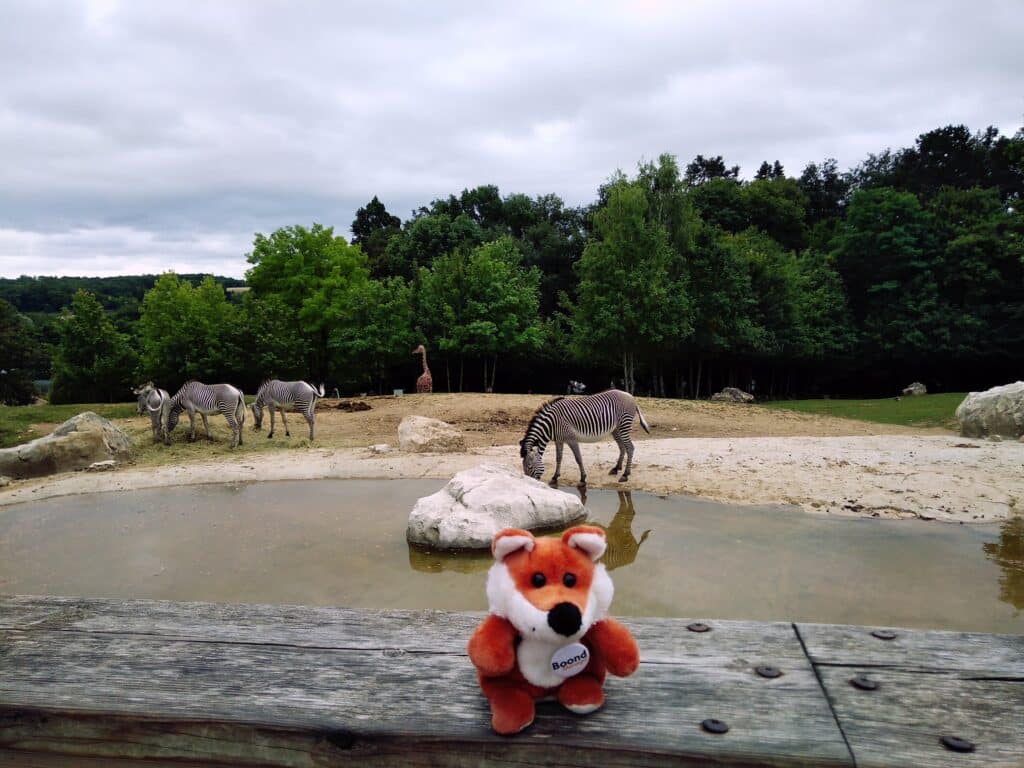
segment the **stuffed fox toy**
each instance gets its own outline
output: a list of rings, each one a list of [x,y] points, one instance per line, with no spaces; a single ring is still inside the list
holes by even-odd
[[[596,710],[604,704],[603,683],[607,672],[628,677],[639,665],[638,646],[627,628],[607,615],[613,596],[613,585],[603,565],[595,563],[606,550],[605,531],[593,526],[576,526],[565,531],[561,538],[536,538],[525,530],[507,529],[496,534],[491,549],[496,562],[490,569],[486,586],[490,613],[475,631],[468,644],[468,653],[478,673],[479,684],[491,704],[493,729],[499,734],[512,735],[529,726],[535,718],[535,700],[553,697],[569,710],[582,715]]]

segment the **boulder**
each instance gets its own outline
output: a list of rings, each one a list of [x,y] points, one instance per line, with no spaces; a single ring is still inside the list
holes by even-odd
[[[13,480],[9,477],[4,475],[0,475],[0,488],[8,486]]]
[[[728,402],[734,402],[746,403],[754,401],[754,396],[739,389],[734,387],[726,387],[711,397],[711,401]]]
[[[464,437],[460,431],[446,422],[421,416],[412,415],[404,418],[401,422],[398,429],[400,450],[410,452],[458,452],[466,449]]]
[[[968,437],[985,437],[991,435],[998,435],[1016,438],[1024,434],[1024,380],[1009,384],[995,387],[983,392],[971,392],[957,408],[956,417],[959,423],[961,435]]]
[[[392,447],[386,443],[381,443],[369,446],[368,450],[372,453],[377,454],[382,454],[387,453],[392,451]]]
[[[922,382],[914,382],[902,390],[902,396],[915,396],[927,394],[927,388]]]
[[[502,465],[484,464],[455,475],[443,489],[432,495],[419,499],[411,512],[407,529],[407,541],[439,549],[488,549],[497,531],[510,527],[528,529],[564,527],[586,515],[586,508],[578,496],[552,488],[544,483],[523,475],[520,470]]]
[[[18,446],[0,450],[0,473],[17,478],[36,477],[63,472],[83,469],[97,462],[126,459],[129,455],[131,444],[127,435],[108,420],[92,412],[84,412],[69,419],[48,435]]]

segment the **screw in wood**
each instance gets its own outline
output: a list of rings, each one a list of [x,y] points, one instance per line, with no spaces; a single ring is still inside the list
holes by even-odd
[[[863,675],[859,675],[850,679],[849,683],[860,690],[871,691],[875,690],[879,687],[877,682]]]
[[[975,751],[975,745],[971,741],[954,736],[945,735],[941,737],[940,742],[948,749],[955,752],[967,753]]]
[[[707,632],[711,630],[710,626],[704,623],[700,622],[694,622],[687,625],[687,629],[692,632],[701,633]]]
[[[760,665],[755,668],[755,672],[761,677],[771,679],[779,677],[782,675],[782,671],[777,667],[769,665]]]
[[[870,633],[875,638],[887,641],[895,639],[897,637],[897,633],[893,631],[889,630],[875,630]]]
[[[729,731],[729,726],[723,721],[712,718],[702,720],[701,727],[707,732],[715,734],[723,734]]]

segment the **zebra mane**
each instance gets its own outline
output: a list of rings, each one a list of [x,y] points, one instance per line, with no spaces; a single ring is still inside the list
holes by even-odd
[[[525,436],[529,434],[539,416],[543,414],[549,407],[558,402],[566,398],[563,396],[558,396],[541,404],[534,412],[527,426],[524,438],[520,443],[520,456],[526,456]]]

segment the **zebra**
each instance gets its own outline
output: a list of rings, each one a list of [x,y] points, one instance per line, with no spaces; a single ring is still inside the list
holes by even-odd
[[[133,394],[138,395],[137,405],[139,414],[149,413],[151,421],[154,443],[162,439],[165,444],[170,444],[169,436],[165,426],[170,408],[171,397],[167,391],[157,388],[151,381],[133,390]]]
[[[270,430],[267,437],[272,439],[275,429],[275,409],[280,410],[281,418],[286,431],[286,436],[290,436],[285,416],[285,410],[294,410],[302,413],[309,426],[309,438],[311,442],[314,438],[316,400],[325,396],[324,384],[318,389],[304,381],[293,381],[289,382],[273,379],[264,382],[257,392],[256,398],[252,405],[254,420],[254,429],[260,430],[263,416],[263,409],[268,408],[270,415]]]
[[[201,415],[208,440],[210,436],[207,414],[219,413],[224,415],[232,432],[232,448],[242,444],[242,429],[245,418],[245,407],[243,392],[230,384],[209,385],[196,381],[190,381],[185,383],[171,399],[167,422],[167,432],[169,441],[169,433],[176,427],[181,411],[187,411],[192,426],[188,441],[194,441],[196,428],[195,416],[197,412]]]
[[[586,487],[586,477],[578,442],[596,442],[611,433],[620,449],[618,461],[609,474],[616,475],[622,466],[623,456],[627,456],[625,470],[619,479],[621,483],[629,479],[634,449],[631,437],[631,430],[635,413],[644,430],[650,434],[650,429],[632,395],[615,388],[593,395],[576,398],[558,397],[540,406],[531,419],[520,445],[524,473],[536,479],[540,478],[544,471],[543,454],[548,443],[553,440],[556,445],[556,470],[549,483],[557,488],[564,443],[569,444],[580,470],[579,487]]]

